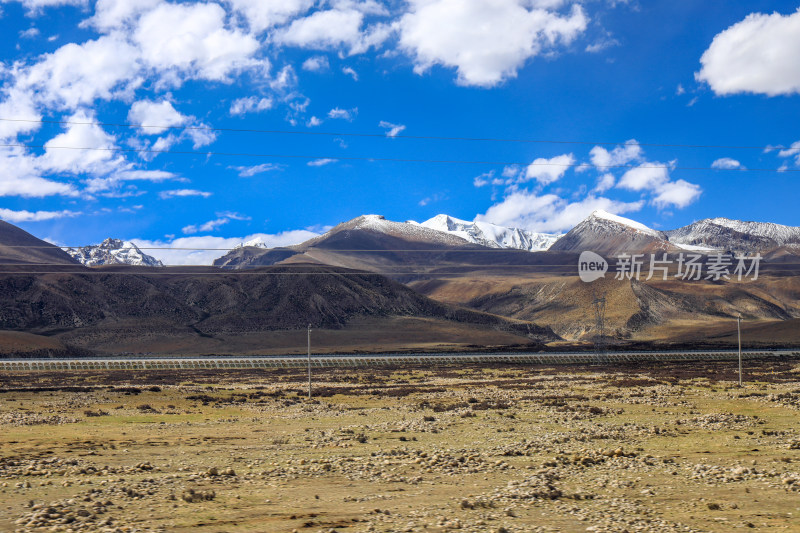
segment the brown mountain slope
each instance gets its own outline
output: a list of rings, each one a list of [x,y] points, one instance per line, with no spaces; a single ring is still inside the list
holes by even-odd
[[[443,280],[433,280],[411,283],[415,289],[435,299],[496,314],[530,321],[549,326],[562,337],[573,340],[592,339],[596,334],[593,301],[598,296],[606,297],[606,333],[618,339],[678,342],[703,336],[697,334],[706,327],[720,327],[728,333],[739,313],[749,323],[769,323],[800,318],[800,276],[765,276],[756,281],[716,283],[709,282],[657,281],[650,282],[603,280],[590,284],[584,283],[575,276],[555,276],[543,275],[527,277],[503,276],[473,278],[468,276]],[[784,342],[800,343],[800,330],[780,329],[783,336],[772,339],[777,344]]]
[[[79,263],[58,247],[39,239],[19,228],[4,221],[0,221],[0,262],[6,264],[43,264],[74,265]]]
[[[443,304],[427,298],[400,284],[379,275],[319,265],[291,265],[264,268],[242,272],[227,272],[212,268],[181,268],[153,271],[146,268],[112,267],[96,269],[89,274],[8,275],[0,278],[0,329],[55,335],[71,345],[89,349],[111,350],[125,343],[157,346],[169,339],[176,348],[187,345],[228,353],[224,346],[209,340],[220,336],[230,339],[254,333],[304,329],[309,322],[316,329],[338,330],[357,318],[415,317],[437,321],[439,327],[469,325],[475,330],[505,332],[497,339],[514,337],[516,344],[553,340],[557,338],[550,330],[534,324]],[[375,327],[372,344],[379,345],[380,328]],[[470,344],[469,335],[464,335],[463,342]]]
[[[238,269],[277,264],[313,263],[378,272],[404,282],[446,276],[475,275],[490,274],[497,271],[512,272],[516,270],[525,272],[572,273],[576,267],[577,256],[571,253],[535,253],[512,249],[496,249],[468,243],[461,238],[422,227],[388,221],[374,217],[361,217],[335,227],[324,235],[292,247],[269,249],[251,247],[239,248],[216,261],[215,265],[225,268]]]

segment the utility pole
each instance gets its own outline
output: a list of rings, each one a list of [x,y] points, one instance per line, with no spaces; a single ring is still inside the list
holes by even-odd
[[[307,354],[308,380],[308,397],[309,401],[312,397],[311,380],[311,366],[310,341],[311,325],[309,322],[307,330],[307,342],[308,350]]]
[[[737,325],[738,347],[738,351],[739,373],[739,387],[742,387],[742,363],[741,340],[741,330],[740,326],[741,318],[741,314],[739,314],[737,318]]]
[[[606,344],[605,333],[605,324],[606,298],[603,296],[599,298],[596,294],[595,287],[592,285],[592,303],[595,315],[595,350],[597,363],[602,363],[605,359]]]

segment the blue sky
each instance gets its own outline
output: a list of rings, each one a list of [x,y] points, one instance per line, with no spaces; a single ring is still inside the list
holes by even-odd
[[[0,0],[0,170],[0,217],[40,237],[65,245],[85,245],[113,236],[155,246],[227,247],[256,236],[273,245],[294,243],[359,214],[378,213],[394,220],[424,220],[440,213],[545,232],[564,232],[598,207],[665,230],[714,216],[800,225],[796,203],[800,161],[800,3],[771,1],[729,2],[585,0],[413,0],[409,1],[225,0],[214,2],[47,0]],[[167,262],[206,262],[219,253],[157,252]]]

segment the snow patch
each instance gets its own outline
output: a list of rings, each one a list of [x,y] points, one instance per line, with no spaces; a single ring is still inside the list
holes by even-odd
[[[589,219],[593,218],[611,221],[634,229],[660,239],[663,238],[662,233],[634,220],[616,215],[603,210],[596,210],[590,215]]]

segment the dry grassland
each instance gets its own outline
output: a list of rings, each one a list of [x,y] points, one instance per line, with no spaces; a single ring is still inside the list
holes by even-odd
[[[517,531],[669,531],[800,530],[800,366],[796,361],[748,362],[746,388],[735,387],[734,365],[727,363],[664,364],[655,369],[646,366],[407,368],[315,371],[315,400],[305,400],[305,374],[299,370],[50,374],[0,373],[0,531],[206,531],[210,532]]]

